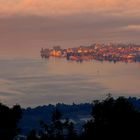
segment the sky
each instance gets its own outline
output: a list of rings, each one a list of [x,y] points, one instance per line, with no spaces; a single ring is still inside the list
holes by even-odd
[[[140,35],[140,10],[139,6],[140,4],[140,0],[85,0],[23,0],[0,0],[0,58],[4,56],[18,56],[18,57],[34,55],[37,56],[41,47],[51,47],[55,45],[59,45],[63,47],[76,47],[80,45],[88,45],[97,42],[105,43],[110,42],[136,43],[140,43],[139,37]]]

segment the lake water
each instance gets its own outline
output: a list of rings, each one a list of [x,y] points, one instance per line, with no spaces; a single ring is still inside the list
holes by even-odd
[[[64,59],[52,58],[48,60],[43,60],[39,58],[32,59],[0,59],[0,102],[4,103],[11,106],[17,103],[25,107],[30,106],[32,107],[40,105],[49,104],[55,104],[59,102],[70,104],[74,102],[76,103],[87,102],[91,102],[95,99],[101,99],[105,98],[108,93],[111,93],[114,97],[121,96],[133,96],[140,97],[140,63],[127,63],[129,64],[119,62],[115,64],[114,63],[93,61],[80,63],[74,62],[69,62]]]

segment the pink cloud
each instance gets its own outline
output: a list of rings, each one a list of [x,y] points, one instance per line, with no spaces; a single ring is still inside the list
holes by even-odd
[[[1,15],[11,15],[15,14],[20,15],[43,15],[41,16],[48,15],[58,15],[69,14],[87,12],[109,12],[117,14],[139,13],[139,10],[140,0],[126,0],[128,1],[120,0],[77,0],[0,0],[0,11]]]

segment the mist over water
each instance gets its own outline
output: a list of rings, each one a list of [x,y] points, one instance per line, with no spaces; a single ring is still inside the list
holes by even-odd
[[[139,89],[140,85],[140,63],[127,63],[129,64],[119,62],[115,64],[114,63],[93,61],[80,63],[74,62],[69,62],[64,59],[55,58],[51,58],[48,60],[42,60],[39,56],[30,58],[22,58],[4,59],[6,58],[0,59],[0,101],[10,106],[17,103],[25,107],[30,106],[35,106],[47,104],[55,104],[61,102],[70,104],[74,102],[76,103],[87,102],[91,102],[95,99],[102,99],[106,97],[106,94],[111,93],[114,97],[121,96],[135,96],[140,97]]]

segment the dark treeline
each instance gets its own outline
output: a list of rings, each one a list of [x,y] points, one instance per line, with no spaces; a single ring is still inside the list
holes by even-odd
[[[92,114],[92,118],[83,125],[83,131],[79,134],[78,135],[76,131],[73,123],[68,120],[70,119],[61,120],[62,114],[57,110],[53,113],[52,120],[51,124],[44,123],[43,121],[41,122],[40,123],[43,129],[41,132],[36,132],[35,130],[31,131],[29,135],[28,136],[28,140],[55,140],[59,139],[64,140],[72,140],[70,139],[77,140],[98,140],[102,138],[110,140],[114,139],[125,139],[129,137],[129,138],[134,139],[138,137],[139,136],[140,118],[140,113],[133,105],[129,100],[123,97],[120,97],[116,100],[109,96],[106,100],[99,102],[101,101],[94,101],[93,108],[91,114]]]
[[[115,139],[127,139],[129,136],[129,139],[134,139],[139,138],[140,116],[140,111],[133,104],[130,100],[123,97],[118,97],[120,98],[115,99],[109,96],[104,100],[102,101],[94,101],[93,104],[91,114],[91,119],[86,122],[83,126],[81,131],[78,132],[75,128],[75,124],[69,119],[71,118],[66,118],[64,119],[62,114],[60,110],[59,111],[57,107],[54,112],[53,110],[52,116],[50,122],[44,122],[46,121],[42,120],[39,122],[42,129],[38,130],[33,129],[27,136],[27,140],[59,140],[57,139],[64,140],[98,140],[103,138],[104,139],[110,140]],[[13,137],[18,133],[17,128],[17,124],[19,120],[21,117],[21,111],[20,106],[15,106],[11,109],[1,104],[0,109],[0,140],[12,140]]]

